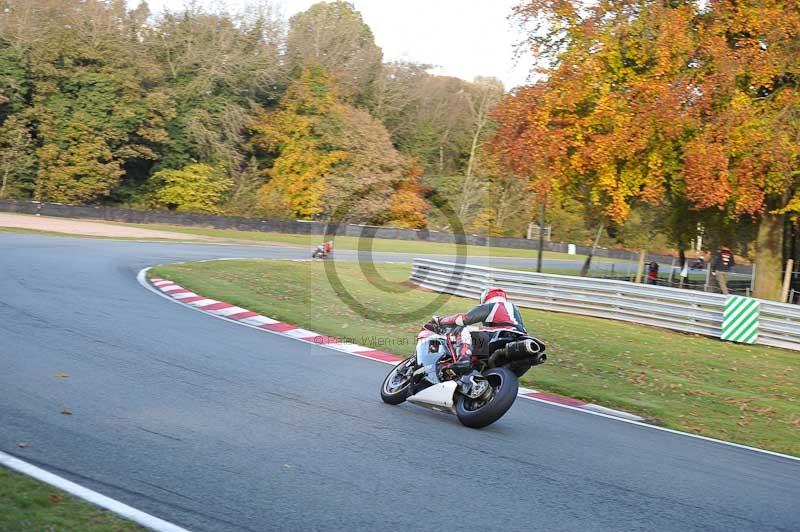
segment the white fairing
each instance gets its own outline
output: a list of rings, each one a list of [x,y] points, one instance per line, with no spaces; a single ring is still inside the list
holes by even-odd
[[[454,413],[454,395],[458,384],[454,381],[447,381],[445,382],[433,385],[408,398],[408,401],[419,405],[438,410],[446,409]]]
[[[444,353],[444,337],[437,335],[433,335],[426,338],[420,339],[417,344],[417,360],[420,365],[424,367],[428,380],[435,384],[439,382],[436,370],[436,364],[439,359]],[[432,340],[439,341],[439,346],[438,350],[431,352],[429,347]]]

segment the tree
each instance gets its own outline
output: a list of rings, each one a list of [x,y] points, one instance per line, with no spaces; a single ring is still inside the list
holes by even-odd
[[[35,160],[31,148],[33,143],[27,126],[18,116],[11,116],[5,120],[0,128],[0,199],[4,199],[10,196],[25,196],[31,191],[35,169]]]
[[[407,162],[394,148],[385,127],[366,112],[340,101],[335,86],[321,67],[302,68],[299,77],[290,85],[277,110],[265,113],[258,118],[253,127],[255,145],[267,153],[270,163],[265,172],[269,179],[261,191],[261,204],[268,214],[298,217],[317,217],[377,223],[388,220],[390,198],[396,186],[403,178]]]
[[[388,133],[382,124],[365,111],[340,103],[335,106],[336,112],[320,121],[320,132],[325,143],[345,155],[332,166],[323,196],[324,214],[339,221],[347,220],[377,224],[384,223],[389,220],[391,199],[398,185],[405,183],[405,195],[422,190],[414,186],[413,178],[406,177],[411,162],[395,149]]]
[[[109,196],[124,173],[123,166],[157,158],[156,149],[165,135],[160,126],[159,109],[150,105],[157,100],[147,97],[158,73],[148,67],[138,35],[144,23],[141,10],[126,11],[124,3],[93,0],[78,3],[61,0],[33,0],[26,2],[8,0],[0,18],[0,33],[19,58],[26,77],[27,102],[26,118],[33,127],[39,161],[34,194],[39,199],[69,202],[91,202]]]
[[[179,170],[166,169],[156,172],[153,176],[151,184],[155,189],[152,198],[153,205],[183,212],[198,212],[214,214],[222,214],[220,204],[233,183],[231,179],[226,177],[220,170],[201,163],[196,163]]]
[[[393,139],[402,131],[409,127],[409,120],[413,114],[415,107],[420,104],[419,87],[430,76],[427,72],[431,65],[399,61],[393,61],[382,65],[380,72],[373,85],[373,93],[370,108],[370,113],[384,124]]]
[[[391,197],[391,226],[404,227],[419,229],[426,227],[428,222],[427,213],[429,206],[423,196],[426,188],[421,184],[420,179],[422,172],[422,168],[418,166],[413,166],[404,180],[400,183],[395,192]]]
[[[634,207],[679,202],[685,190],[681,183],[682,146],[697,118],[691,103],[693,94],[687,70],[694,52],[694,8],[691,2],[662,2],[635,0],[618,2],[602,1],[590,5],[576,1],[556,2],[533,0],[520,5],[515,11],[521,23],[530,27],[529,44],[541,60],[534,74],[539,81],[512,94],[499,105],[495,115],[500,125],[491,146],[506,166],[521,178],[532,180],[534,193],[551,197],[577,199],[582,203],[586,218],[600,227],[622,227]]]
[[[757,220],[755,297],[778,299],[780,295],[784,225],[784,215],[800,213],[800,110],[800,11],[796,6],[775,2],[743,3],[726,0],[709,1],[706,13],[698,16],[699,40],[693,67],[693,86],[698,97],[695,104],[701,116],[696,133],[686,146],[686,161],[683,174],[687,196],[698,208],[715,208],[725,211],[731,218],[747,216]]]
[[[744,3],[729,0],[660,2],[641,0],[603,1],[590,5],[575,1],[556,2],[533,0],[516,9],[524,23],[533,24],[529,43],[546,59],[539,71],[542,80],[517,94],[503,105],[504,124],[496,146],[513,166],[533,168],[538,158],[538,171],[561,177],[563,184],[587,183],[592,203],[601,207],[611,223],[622,224],[635,203],[666,204],[672,212],[697,212],[713,221],[715,208],[731,225],[747,217],[757,221],[756,296],[774,299],[779,294],[784,215],[796,212],[800,202],[792,200],[798,189],[799,143],[800,12],[794,5],[774,2]],[[560,152],[542,158],[547,133]],[[673,236],[684,225],[673,215]]]
[[[316,3],[305,11],[291,17],[286,42],[286,62],[292,70],[305,67],[322,67],[331,77],[340,90],[341,97],[346,101],[355,103],[362,106],[368,106],[372,94],[373,84],[381,71],[382,51],[376,44],[371,30],[351,3],[341,1]]]
[[[462,93],[467,102],[473,124],[468,160],[461,190],[461,197],[459,203],[459,216],[462,220],[466,218],[467,213],[473,202],[477,203],[480,199],[475,193],[474,173],[478,162],[478,153],[491,121],[490,112],[500,99],[504,92],[502,82],[494,78],[479,77]]]
[[[0,29],[0,125],[4,122],[7,117],[23,110],[27,104],[30,93],[22,52],[19,48],[15,48],[4,36],[4,32]]]
[[[234,195],[240,198],[252,188],[246,176],[250,157],[248,133],[252,116],[259,113],[261,105],[272,105],[277,101],[286,85],[284,70],[279,61],[282,27],[268,8],[257,8],[240,15],[210,14],[192,5],[181,12],[165,12],[145,35],[147,48],[163,72],[162,84],[167,104],[172,110],[165,122],[165,129],[169,132],[168,147],[154,169],[182,167],[194,161],[203,161],[222,168],[234,181]]]
[[[323,142],[320,131],[320,122],[335,113],[336,100],[327,74],[319,67],[301,69],[299,78],[290,85],[277,110],[264,113],[256,118],[252,126],[254,144],[266,152],[272,160],[271,166],[264,171],[269,180],[260,190],[261,206],[267,215],[308,218],[316,216],[323,212],[322,197],[325,191],[327,179],[334,164],[342,160],[347,154],[341,150],[332,149]]]

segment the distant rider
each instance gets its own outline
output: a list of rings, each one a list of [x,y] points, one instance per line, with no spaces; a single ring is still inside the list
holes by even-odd
[[[456,347],[457,359],[450,368],[459,373],[467,373],[472,370],[473,341],[478,349],[483,349],[496,331],[505,330],[510,330],[527,334],[521,315],[516,305],[507,301],[506,293],[501,288],[487,288],[481,295],[480,304],[468,312],[445,317],[435,316],[425,327],[434,330],[449,329],[451,333],[458,335],[459,341]],[[479,323],[481,327],[469,327]]]

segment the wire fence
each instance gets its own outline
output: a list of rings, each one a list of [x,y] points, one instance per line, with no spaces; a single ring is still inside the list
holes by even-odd
[[[652,280],[648,278],[646,265],[642,276],[642,283],[651,285],[722,294],[723,292],[716,276],[711,273],[707,264],[702,268],[689,268],[686,277],[681,277],[681,268],[675,265],[665,264],[659,264],[659,271],[657,277]],[[618,261],[613,263],[593,263],[588,275],[590,278],[635,282],[638,268],[638,261]],[[748,296],[752,295],[754,283],[751,272],[743,272],[741,266],[738,271],[733,271],[728,274],[727,284],[728,294]],[[800,271],[793,271],[790,276],[786,302],[792,304],[800,304]],[[784,279],[785,269],[779,278]],[[551,273],[567,273],[562,271],[554,271]]]

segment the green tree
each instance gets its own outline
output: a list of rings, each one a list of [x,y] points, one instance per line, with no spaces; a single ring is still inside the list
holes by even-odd
[[[0,124],[2,124],[9,115],[22,111],[27,104],[30,93],[28,76],[24,66],[24,60],[20,49],[13,46],[0,31]]]
[[[270,104],[279,98],[285,83],[283,70],[279,63],[281,26],[269,9],[255,9],[242,15],[208,14],[194,4],[182,11],[165,12],[145,34],[145,46],[163,72],[163,84],[165,96],[172,111],[164,125],[170,136],[163,157],[155,169],[178,168],[198,160],[222,167],[238,184],[247,188],[247,179],[240,179],[240,174],[247,170],[249,157],[249,122],[259,103]]]
[[[155,187],[152,199],[153,205],[183,212],[198,212],[216,214],[222,214],[221,203],[233,184],[232,180],[224,175],[220,170],[203,163],[195,163],[178,170],[166,169],[155,173],[152,178],[151,186]]]
[[[146,61],[138,34],[143,28],[146,17],[142,10],[127,11],[124,3],[93,0],[77,3],[60,0],[7,1],[5,9],[0,14],[0,33],[16,52],[26,76],[29,105],[25,116],[34,127],[39,162],[34,193],[38,199],[69,202],[92,202],[108,196],[119,183],[125,166],[155,159],[163,132],[160,128],[160,110],[149,105],[155,101],[150,95],[158,75]]]
[[[11,116],[5,120],[0,128],[0,199],[10,197],[25,197],[29,195],[32,188],[33,178],[35,170],[35,160],[31,148],[33,143],[27,126],[18,116]]]
[[[340,96],[344,101],[367,107],[371,101],[374,83],[381,71],[382,51],[376,44],[371,30],[351,3],[342,1],[316,3],[305,11],[291,17],[286,42],[286,61],[291,70],[306,67],[321,67],[328,73],[340,90]]]

